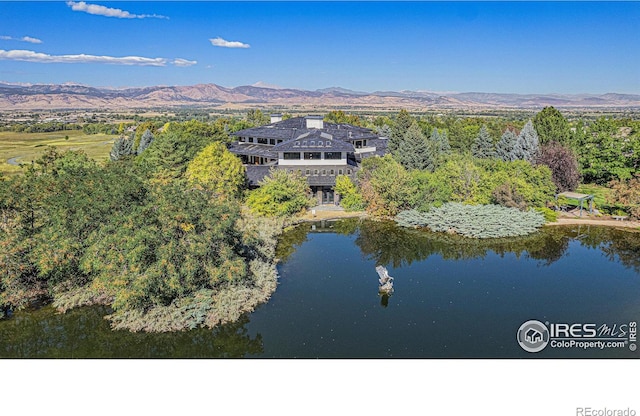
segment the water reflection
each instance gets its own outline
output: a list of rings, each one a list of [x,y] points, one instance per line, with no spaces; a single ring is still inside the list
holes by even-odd
[[[516,329],[525,321],[533,318],[561,322],[617,322],[637,320],[640,282],[640,233],[590,226],[548,227],[528,237],[490,240],[473,240],[450,235],[398,228],[394,223],[352,219],[333,222],[303,224],[284,233],[278,247],[280,282],[270,301],[237,322],[211,330],[199,329],[175,333],[153,334],[112,331],[104,318],[110,311],[106,308],[80,308],[59,316],[49,307],[30,312],[18,312],[10,319],[0,320],[0,357],[47,357],[146,358],[289,357],[366,358],[403,357],[421,358],[500,357],[534,358],[515,343]],[[576,358],[637,357],[637,353],[624,349],[606,351],[558,350],[549,349],[535,357]],[[379,292],[375,266],[385,266],[399,284],[393,296]]]
[[[402,228],[391,221],[373,221],[354,218],[332,222],[326,221],[310,224],[304,224],[283,234],[278,247],[278,256],[284,263],[307,238],[308,232],[333,232],[338,234],[355,236],[355,243],[366,258],[375,260],[376,265],[390,265],[395,268],[406,266],[426,259],[433,255],[438,255],[446,260],[463,260],[484,258],[490,253],[495,253],[502,257],[512,252],[517,258],[524,257],[539,260],[542,265],[548,266],[561,259],[565,254],[571,241],[579,241],[582,246],[601,250],[611,261],[619,261],[627,267],[640,271],[640,233],[588,225],[579,225],[559,227],[546,227],[531,235],[522,237],[489,239],[482,240],[466,238],[454,235]]]
[[[104,318],[110,311],[104,307],[79,308],[64,314],[58,314],[50,307],[45,307],[35,311],[16,313],[13,318],[0,322],[0,358],[19,358],[23,357],[42,358],[238,358],[250,355],[260,355],[263,351],[263,340],[259,333],[252,337],[248,335],[246,327],[250,319],[246,314],[236,323],[221,326],[213,330],[201,329],[172,333],[151,334],[147,333],[133,333],[125,331],[112,331]]]

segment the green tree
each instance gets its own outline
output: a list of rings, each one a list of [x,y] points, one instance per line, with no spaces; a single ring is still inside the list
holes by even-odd
[[[402,109],[398,114],[395,119],[391,129],[391,136],[389,137],[388,148],[389,152],[393,153],[398,150],[407,132],[412,125],[415,121],[414,119],[406,110]]]
[[[448,134],[450,142],[452,148],[460,153],[471,152],[472,146],[480,130],[480,126],[475,124],[471,119],[458,119],[449,126]]]
[[[245,183],[245,169],[240,159],[236,156],[227,150],[224,144],[216,142],[209,145],[199,152],[192,161],[188,163],[185,174],[188,181],[192,184],[199,185],[208,190],[221,195],[238,196]]]
[[[345,175],[340,175],[336,177],[335,192],[340,195],[340,205],[345,208],[346,211],[359,211],[365,209],[365,203],[363,197],[360,193],[355,185],[349,177]]]
[[[164,132],[156,138],[150,146],[136,159],[136,163],[140,166],[145,174],[151,178],[156,183],[167,183],[182,177],[187,167],[187,165],[206,145],[210,143],[211,139],[207,137],[189,133],[183,129],[170,128],[168,132]]]
[[[145,121],[137,126],[135,132],[134,137],[133,150],[139,154],[138,150],[142,137],[147,130],[151,132],[156,131],[153,121]]]
[[[252,109],[247,112],[246,119],[250,126],[255,127],[262,126],[270,123],[270,119],[267,115],[263,114],[261,110],[257,109]]]
[[[507,129],[502,135],[496,146],[496,156],[500,159],[504,161],[512,161],[517,160],[515,152],[515,147],[517,140],[517,136],[511,129]]]
[[[310,196],[310,190],[306,178],[298,173],[290,173],[283,169],[272,169],[269,174],[259,183],[260,188],[250,191],[246,202],[253,212],[268,216],[288,216],[296,214],[310,206],[311,202]]]
[[[522,129],[516,141],[514,149],[514,153],[517,159],[532,162],[534,161],[539,150],[539,139],[531,121],[529,121]]]
[[[440,206],[444,203],[450,201],[452,197],[452,190],[449,182],[442,180],[438,174],[423,170],[415,170],[411,172],[411,189],[415,191],[411,196],[409,205],[420,211],[427,211],[432,207],[436,207]]]
[[[325,115],[324,120],[328,122],[340,124],[349,124],[358,126],[362,126],[363,124],[362,120],[357,115],[347,114],[341,110],[334,110]]]
[[[545,144],[554,141],[558,142],[564,145],[569,145],[571,136],[571,132],[569,124],[562,114],[558,110],[551,106],[548,106],[536,114],[533,120],[533,123],[541,144]]]
[[[637,171],[640,157],[636,152],[640,151],[640,139],[632,137],[620,137],[617,124],[613,119],[601,117],[590,125],[588,130],[577,147],[579,154],[579,161],[585,183],[594,182],[603,185],[614,179],[629,179],[633,173]]]
[[[139,155],[145,150],[149,147],[155,138],[151,131],[147,129],[142,135],[136,152]]]
[[[451,148],[446,131],[444,130],[440,132],[437,128],[434,127],[428,140],[429,146],[431,148],[434,155],[437,159],[440,156],[448,154],[451,150]]]
[[[394,155],[397,161],[404,167],[409,170],[418,169],[422,170],[425,169],[434,170],[436,163],[435,153],[433,148],[429,146],[418,124],[414,122],[408,130]]]
[[[486,125],[482,125],[477,137],[474,141],[472,148],[472,152],[473,156],[479,158],[484,159],[488,159],[496,157],[496,153],[493,141],[487,129]]]
[[[411,200],[416,191],[412,187],[411,176],[404,167],[395,160],[391,155],[388,154],[383,157],[369,158],[364,159],[362,163],[361,168],[358,172],[358,179],[360,191],[365,201],[369,213],[376,216],[395,216],[400,210],[407,209],[411,206]]]

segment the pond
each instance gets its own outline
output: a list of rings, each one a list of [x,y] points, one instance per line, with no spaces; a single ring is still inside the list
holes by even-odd
[[[81,308],[60,316],[49,307],[14,314],[10,319],[0,320],[0,357],[173,357],[214,358],[219,357],[344,358],[638,358],[633,336],[640,313],[640,233],[593,226],[548,227],[528,237],[482,241],[401,228],[392,223],[352,219],[331,222],[305,223],[283,234],[278,248],[280,283],[270,301],[235,323],[212,330],[201,329],[171,334],[152,334],[111,331],[104,317],[110,311],[103,307]],[[551,330],[545,348],[535,353],[525,351],[517,340],[520,325],[534,319]],[[377,265],[385,266],[394,278],[394,290],[390,297],[379,295]],[[601,348],[597,342],[614,342]]]

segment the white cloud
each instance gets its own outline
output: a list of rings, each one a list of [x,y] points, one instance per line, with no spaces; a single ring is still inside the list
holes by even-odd
[[[25,50],[0,50],[0,60],[8,60],[32,62],[43,63],[89,63],[108,64],[163,67],[170,63],[176,66],[184,67],[196,64],[196,61],[191,61],[180,58],[171,60],[164,58],[151,58],[135,56],[116,57],[108,56],[100,56],[83,54],[75,55],[52,55]]]
[[[180,67],[186,67],[190,66],[198,64],[197,63],[197,61],[192,61],[180,58],[177,58],[172,61],[173,66],[174,65]]]
[[[212,44],[212,45],[220,47],[233,48],[250,48],[250,45],[248,44],[237,41],[228,41],[222,38],[219,37],[215,38],[209,39]]]
[[[67,1],[67,5],[74,11],[79,11],[94,15],[98,15],[102,16],[120,18],[132,19],[136,18],[140,19],[145,18],[157,18],[168,19],[168,17],[160,15],[152,15],[144,14],[140,15],[131,13],[127,11],[95,4],[88,4],[83,1],[77,2],[71,1]]]
[[[20,39],[20,40],[26,42],[37,44],[39,44],[43,43],[42,40],[28,36],[25,36]]]
[[[9,40],[26,42],[30,43],[39,44],[43,43],[43,41],[39,39],[33,37],[27,36],[25,36],[21,38],[14,38],[10,36],[0,36],[0,40]]]

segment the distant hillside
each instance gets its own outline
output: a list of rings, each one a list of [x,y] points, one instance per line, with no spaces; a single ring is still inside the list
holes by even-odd
[[[465,93],[439,93],[419,91],[378,91],[371,93],[350,90],[339,87],[326,88],[314,91],[256,86],[243,86],[228,88],[212,84],[201,84],[190,86],[158,86],[116,89],[69,84],[55,85],[39,84],[33,85],[0,83],[0,110],[75,109],[138,109],[164,107],[233,105],[237,107],[263,105],[340,107],[349,106],[378,108],[437,109],[477,109],[540,108],[550,105],[561,108],[640,108],[640,95],[610,93],[598,95],[594,94],[509,94],[469,92]]]

